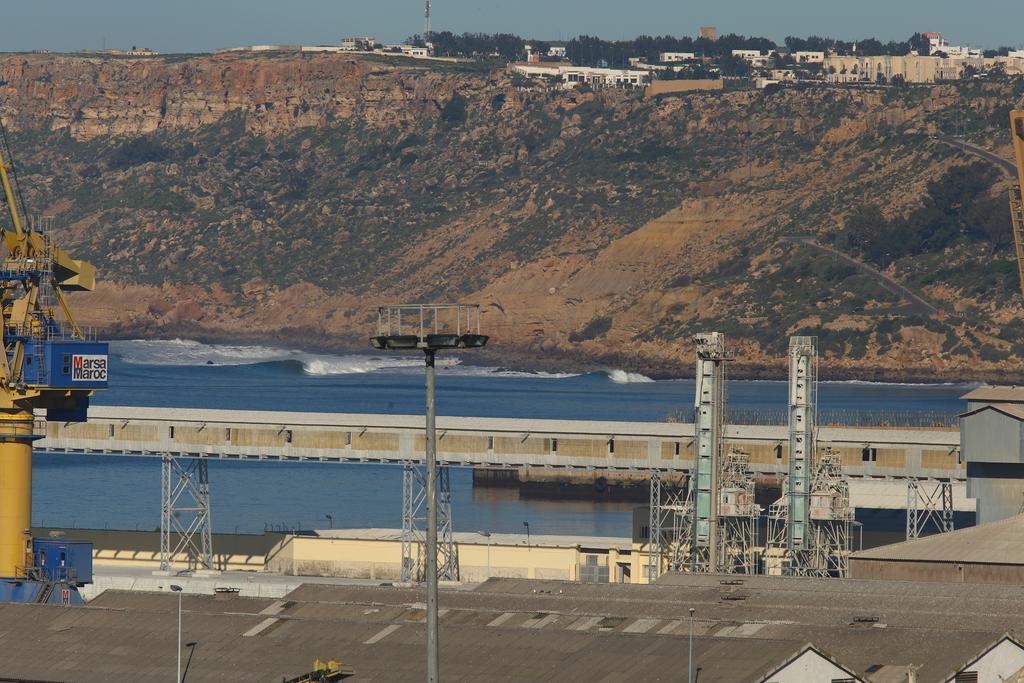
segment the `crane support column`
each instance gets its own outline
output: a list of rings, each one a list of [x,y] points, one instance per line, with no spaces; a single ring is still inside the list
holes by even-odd
[[[691,571],[713,573],[719,571],[718,552],[718,515],[719,493],[718,479],[721,455],[724,414],[724,364],[727,359],[723,334],[715,332],[697,335],[693,338],[697,358],[695,404],[695,470],[693,480],[694,490],[693,529],[691,554]]]
[[[788,512],[787,548],[791,557],[800,551],[808,549],[809,500],[811,472],[815,447],[815,426],[816,346],[814,337],[796,336],[790,338],[789,427],[790,432],[788,486],[789,497]]]
[[[25,577],[25,568],[32,564],[31,512],[32,478],[32,450],[34,417],[32,411],[14,409],[0,412],[0,577]]]

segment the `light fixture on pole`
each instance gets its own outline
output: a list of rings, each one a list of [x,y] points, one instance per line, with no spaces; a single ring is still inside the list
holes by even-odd
[[[689,608],[689,643],[688,666],[688,683],[693,683],[693,631],[695,608]]]
[[[483,348],[489,339],[480,333],[480,309],[478,305],[455,304],[413,304],[386,306],[378,308],[378,334],[370,340],[372,346],[379,350],[422,350],[425,356],[426,374],[426,492],[427,514],[426,545],[427,621],[427,683],[439,683],[437,524],[437,492],[435,373],[435,356],[439,350]]]
[[[527,539],[527,547],[529,548],[531,544],[530,535],[530,526],[528,522],[523,520],[523,524],[526,529]]]
[[[488,579],[491,578],[491,539],[492,533],[488,531],[477,531],[477,534],[482,536],[487,539],[487,552],[486,556],[487,568],[486,578]]]
[[[177,617],[177,650],[176,683],[181,683],[181,660],[182,620],[182,587],[178,585],[170,585],[170,590],[178,594]]]

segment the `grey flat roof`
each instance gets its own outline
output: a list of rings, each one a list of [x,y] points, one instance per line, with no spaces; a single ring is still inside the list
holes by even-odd
[[[695,661],[702,682],[754,681],[810,643],[859,674],[872,667],[919,665],[921,681],[943,680],[1007,632],[1024,630],[1024,587],[947,585],[930,583],[748,577],[739,584],[722,584],[738,577],[670,575],[650,586],[494,579],[471,591],[441,589],[442,669],[445,681],[575,681],[678,680],[685,669],[689,607],[695,608]],[[424,677],[424,592],[414,588],[307,584],[279,600],[184,595],[184,640],[196,643],[188,671],[188,681],[275,680],[310,670],[313,658],[338,658],[356,668],[356,681],[422,681]],[[177,601],[173,594],[106,592],[85,608],[0,603],[0,640],[3,644],[3,674],[15,678],[76,681],[157,680],[173,675]]]
[[[950,532],[878,547],[854,553],[853,559],[907,561],[949,562],[992,564],[1024,564],[1024,515],[1018,515],[1006,519]]]

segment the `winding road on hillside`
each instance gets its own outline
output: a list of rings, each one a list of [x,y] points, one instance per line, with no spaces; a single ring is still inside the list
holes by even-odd
[[[982,147],[969,143],[962,139],[954,136],[939,135],[934,138],[937,142],[954,147],[972,155],[977,156],[996,165],[1008,175],[1012,178],[1016,176],[1016,167],[1014,163]]]
[[[839,259],[853,266],[868,275],[888,291],[900,297],[905,303],[897,309],[901,312],[925,315],[937,315],[939,311],[936,307],[900,283],[871,266],[831,247],[819,244],[813,236],[794,236],[782,238],[782,241],[802,245]],[[950,146],[994,164],[1010,177],[1015,179],[1016,167],[1014,163],[989,150],[954,136],[938,135],[932,138],[937,142]]]
[[[904,303],[895,310],[902,313],[932,316],[937,315],[939,311],[935,306],[892,278],[870,265],[856,259],[834,248],[818,243],[813,236],[791,236],[782,238],[782,241],[802,245],[845,262],[863,272],[873,279],[886,290],[901,298]],[[894,309],[888,309],[891,313]]]

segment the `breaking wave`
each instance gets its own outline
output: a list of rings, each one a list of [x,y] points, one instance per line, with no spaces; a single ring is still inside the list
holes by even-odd
[[[126,363],[134,365],[180,366],[232,366],[280,364],[293,372],[299,372],[312,376],[332,376],[386,372],[391,373],[422,372],[423,360],[415,354],[317,354],[296,350],[254,345],[207,344],[187,339],[167,340],[132,340],[111,342],[111,352]],[[492,367],[464,365],[457,356],[450,355],[437,358],[436,366],[441,373],[464,376],[563,379],[579,376],[574,373],[531,372]]]
[[[656,381],[648,377],[639,373],[630,372],[618,369],[610,369],[604,371],[610,381],[620,384],[647,383],[651,383]]]

